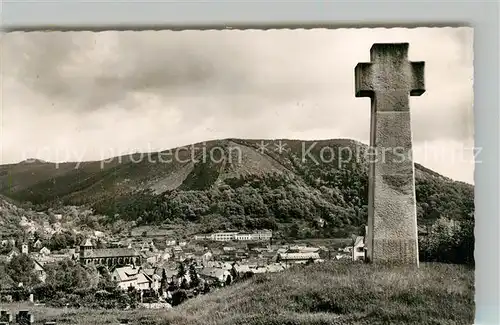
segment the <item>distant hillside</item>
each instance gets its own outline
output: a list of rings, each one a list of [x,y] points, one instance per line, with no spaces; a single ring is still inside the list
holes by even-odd
[[[36,211],[26,206],[22,207],[19,203],[0,194],[0,238],[11,237],[20,239],[22,238],[26,239],[25,235],[28,233],[37,234],[42,237],[48,238],[52,235],[58,233],[71,233],[75,234],[82,233],[91,233],[98,228],[98,217],[92,215],[92,211],[86,209],[73,206],[64,206],[57,209],[50,209],[47,211]]]
[[[29,202],[39,208],[62,205],[87,205],[97,212],[109,216],[108,221],[122,220],[141,225],[187,222],[199,225],[206,231],[235,228],[271,228],[290,236],[298,237],[343,235],[347,232],[357,232],[367,220],[367,145],[347,139],[313,141],[287,140],[257,140],[225,139],[154,153],[117,157],[104,161],[56,164],[35,160],[28,162],[0,166],[0,193],[25,204]],[[456,219],[468,218],[474,210],[473,185],[453,181],[415,163],[419,224],[424,225],[443,215]]]

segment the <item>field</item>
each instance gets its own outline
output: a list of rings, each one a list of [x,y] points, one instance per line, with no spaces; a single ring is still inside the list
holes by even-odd
[[[193,299],[169,311],[163,310],[117,311],[80,309],[76,310],[41,307],[29,307],[25,305],[2,305],[1,309],[17,310],[28,309],[34,312],[36,322],[42,324],[46,321],[57,321],[57,324],[118,324],[119,318],[128,318],[132,324],[213,325],[254,325],[273,324],[277,325],[364,324],[368,325],[385,324],[428,324],[471,325],[474,320],[474,270],[465,266],[429,263],[425,263],[417,270],[360,264],[331,262],[327,263],[294,268],[278,274],[264,274],[204,296]]]

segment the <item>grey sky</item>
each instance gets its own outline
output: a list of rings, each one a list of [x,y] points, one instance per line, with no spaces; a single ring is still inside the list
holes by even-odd
[[[369,61],[369,49],[374,42],[410,42],[410,60],[426,62],[426,94],[411,98],[412,118],[416,161],[449,177],[473,183],[473,80],[472,28],[371,29],[326,30],[218,31],[73,32],[23,33],[2,34],[2,163],[14,162],[33,157],[54,161],[92,160],[138,151],[155,151],[212,139],[232,137],[247,138],[283,138],[306,139],[351,138],[368,143],[370,110],[369,98],[354,98],[354,66],[361,61]]]

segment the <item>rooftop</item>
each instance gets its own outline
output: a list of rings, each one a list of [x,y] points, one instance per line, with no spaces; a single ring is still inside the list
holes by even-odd
[[[302,260],[311,258],[314,259],[319,259],[320,257],[318,253],[312,252],[310,253],[284,253],[279,255],[281,259],[290,260]]]
[[[103,249],[95,249],[91,251],[89,251],[87,258],[98,258],[119,257],[137,257],[141,255],[136,251],[137,250],[126,248],[107,248]]]
[[[93,246],[91,241],[90,238],[88,238],[84,240],[80,245],[80,246],[87,247],[91,247]]]
[[[355,247],[359,245],[363,244],[364,240],[364,237],[362,236],[357,236],[354,242],[354,247]]]

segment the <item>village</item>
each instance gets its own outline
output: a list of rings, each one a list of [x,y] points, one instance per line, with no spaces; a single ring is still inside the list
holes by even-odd
[[[475,253],[484,250],[484,239],[497,239],[492,222],[476,222],[475,209],[480,206],[480,218],[497,213],[496,197],[486,198],[476,185],[495,185],[495,162],[484,140],[473,131],[490,120],[478,116],[475,98],[488,97],[481,89],[485,70],[474,63],[483,60],[491,71],[495,67],[475,44],[497,45],[483,33],[499,24],[482,25],[462,14],[439,23],[381,28],[388,16],[371,28],[366,24],[328,25],[339,18],[325,13],[339,8],[321,5],[322,23],[299,27],[306,20],[280,15],[274,27],[239,24],[230,28],[220,18],[190,27],[179,24],[179,10],[157,10],[153,12],[173,12],[176,18],[163,30],[157,26],[141,31],[113,31],[115,24],[93,28],[44,23],[44,33],[31,33],[37,26],[11,20],[1,43],[5,89],[3,134],[7,135],[0,167],[0,325],[113,324],[183,325],[342,324],[500,324],[498,316],[485,321],[485,314],[497,314],[495,263]],[[462,10],[479,13],[482,19],[499,8],[462,6]],[[386,12],[404,9],[391,4],[380,9]],[[417,11],[414,5],[401,17]],[[496,194],[492,186],[485,192]]]
[[[71,260],[83,266],[98,266],[107,268],[113,282],[121,290],[126,292],[132,290],[139,292],[143,304],[143,292],[155,292],[154,305],[148,304],[150,308],[168,308],[173,293],[163,289],[164,283],[173,284],[177,287],[188,287],[193,280],[193,272],[197,282],[209,284],[217,287],[230,285],[238,278],[245,278],[255,274],[280,272],[295,265],[315,263],[320,263],[326,260],[363,260],[365,253],[363,236],[356,237],[349,246],[333,249],[323,246],[299,245],[291,243],[273,243],[273,233],[267,229],[253,232],[221,232],[194,235],[188,241],[168,238],[152,234],[149,238],[147,233],[138,233],[116,238],[105,235],[97,230],[74,247],[67,247],[57,251],[52,251],[44,245],[42,241],[31,236],[19,244],[12,238],[1,238],[0,247],[13,247],[9,252],[0,256],[0,262],[7,263],[17,256],[26,255],[34,262],[34,272],[42,284],[47,279],[46,266],[65,260]],[[7,295],[11,289],[23,286],[22,282],[8,286],[2,283],[0,294]],[[30,295],[29,300],[34,303],[44,297],[34,297]]]

